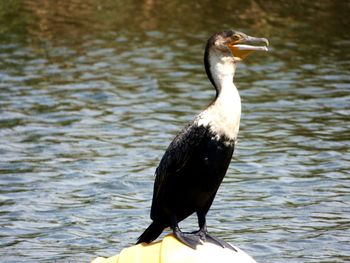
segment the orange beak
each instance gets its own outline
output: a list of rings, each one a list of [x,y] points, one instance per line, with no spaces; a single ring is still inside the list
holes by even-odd
[[[261,38],[251,37],[245,35],[238,39],[239,40],[236,39],[230,42],[228,45],[234,57],[239,61],[243,60],[245,58],[250,54],[255,51],[268,51],[267,47],[269,44],[268,40],[265,38]]]

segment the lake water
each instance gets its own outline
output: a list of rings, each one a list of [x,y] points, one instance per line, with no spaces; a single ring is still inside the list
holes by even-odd
[[[267,37],[270,42],[270,53],[254,54],[238,67],[235,80],[242,98],[242,114],[239,141],[229,170],[207,217],[209,232],[242,248],[259,262],[279,263],[284,262],[350,262],[350,56],[350,4],[346,1],[295,1],[289,3],[274,1],[195,1],[190,4],[185,1],[119,1],[77,0],[53,2],[44,0],[0,1],[0,262],[88,262],[98,256],[112,256],[125,247],[132,245],[150,222],[149,215],[155,169],[166,148],[176,133],[212,100],[214,92],[205,75],[202,61],[205,42],[212,33],[231,27],[254,36]],[[196,219],[190,218],[181,225],[186,229],[196,228]]]

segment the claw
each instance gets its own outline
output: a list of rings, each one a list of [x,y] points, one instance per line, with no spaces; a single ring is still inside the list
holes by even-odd
[[[205,233],[206,237],[206,242],[212,243],[216,245],[221,246],[223,248],[227,248],[232,250],[236,252],[238,251],[228,243],[222,240],[221,240],[218,238],[208,234],[209,233]]]

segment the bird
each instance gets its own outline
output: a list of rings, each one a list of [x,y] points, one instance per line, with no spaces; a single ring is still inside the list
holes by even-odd
[[[227,30],[213,34],[208,40],[204,52],[204,67],[209,80],[216,91],[215,98],[206,108],[194,117],[193,121],[180,131],[167,148],[155,172],[155,178],[152,203],[150,216],[152,220],[151,224],[139,237],[136,244],[143,243],[149,243],[157,239],[164,229],[170,227],[176,239],[193,249],[204,242],[210,242],[225,248],[232,248],[229,244],[208,233],[206,222],[206,216],[211,206],[220,185],[227,171],[236,145],[240,122],[241,110],[241,101],[239,93],[233,81],[237,64],[255,51],[268,51],[269,41],[265,38],[251,37],[241,32],[233,30]],[[178,223],[195,213],[197,215],[199,230],[192,232],[181,232]]]

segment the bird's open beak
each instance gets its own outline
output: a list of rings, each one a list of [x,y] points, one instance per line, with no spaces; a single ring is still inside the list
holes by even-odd
[[[228,44],[231,50],[233,55],[238,61],[242,60],[250,54],[255,51],[268,51],[267,47],[269,44],[268,40],[265,38],[259,38],[247,36],[244,36],[237,40],[234,40]]]

